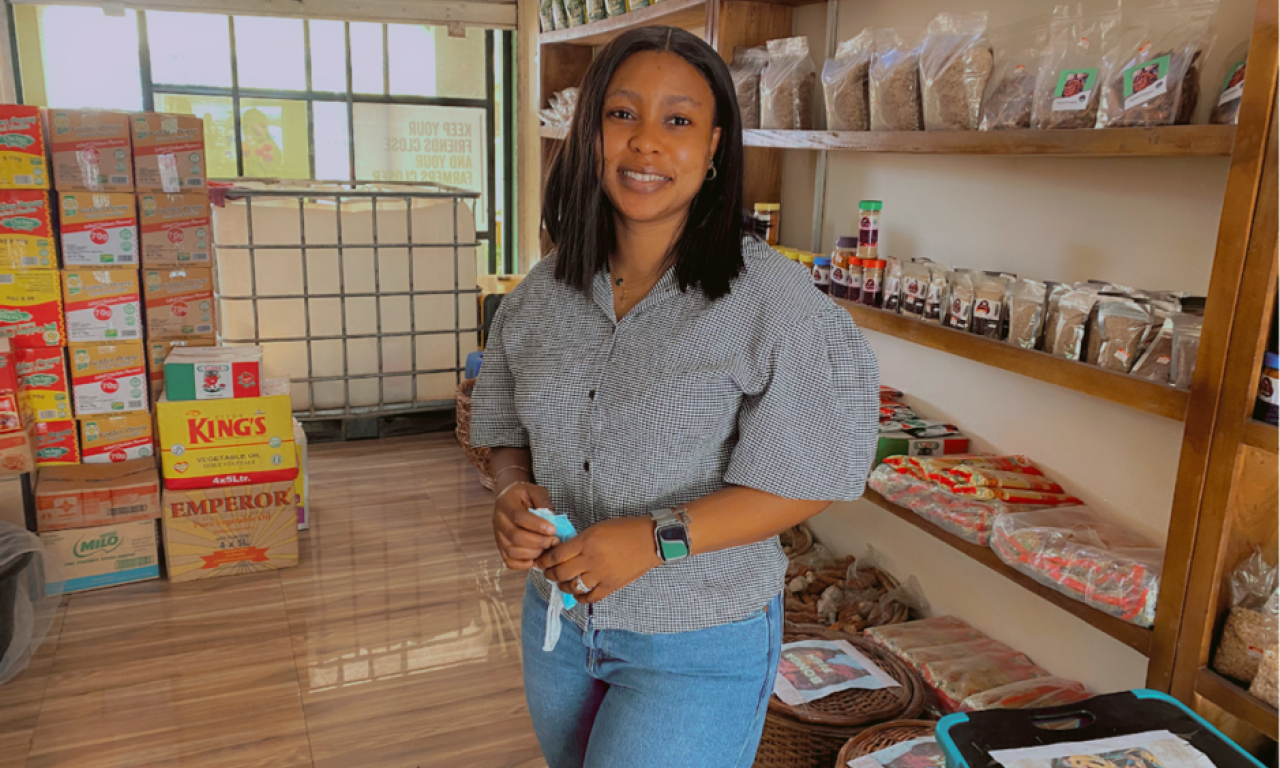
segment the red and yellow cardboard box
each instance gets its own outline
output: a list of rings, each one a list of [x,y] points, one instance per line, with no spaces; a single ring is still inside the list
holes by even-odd
[[[142,264],[147,267],[182,266],[209,267],[212,263],[211,236],[212,232],[209,200],[206,194],[193,192],[177,194],[149,192],[138,194],[138,203],[141,240]]]
[[[138,224],[134,195],[126,193],[88,192],[72,192],[58,191],[58,198],[61,214],[59,229],[64,266],[71,268],[88,267],[135,266],[139,263]]]
[[[82,460],[85,464],[104,463],[120,463],[141,458],[154,458],[153,425],[151,414],[147,412],[128,413],[86,417],[79,420]]]
[[[67,337],[70,343],[127,341],[143,339],[143,328],[138,273],[135,269],[68,269],[63,271],[63,295],[67,327]]]
[[[263,397],[202,401],[169,401],[166,394],[157,404],[157,418],[164,485],[169,490],[184,490],[253,483],[292,482],[297,476],[297,458],[294,445],[292,412],[287,380],[268,380],[263,387]]]
[[[137,189],[176,193],[188,190],[202,191],[205,187],[206,164],[203,119],[188,115],[144,113],[132,116],[132,131]]]
[[[163,496],[163,532],[169,580],[178,582],[249,573],[293,566],[298,562],[296,503],[292,481],[182,491],[165,490]]]
[[[59,272],[49,270],[14,271],[0,270],[0,337],[10,339],[15,348],[34,347],[57,347],[66,344],[66,330],[63,314],[62,291]]]
[[[49,189],[49,176],[47,172],[44,127],[40,107],[6,104],[0,106],[0,189]]]
[[[38,422],[34,424],[35,434],[35,460],[38,467],[77,465],[81,463],[77,424],[74,420]]]
[[[111,344],[91,344],[73,345],[69,350],[71,383],[76,416],[82,418],[87,416],[149,410],[144,347],[140,341]]]
[[[142,273],[148,339],[158,340],[179,337],[212,337],[216,334],[212,269],[205,267],[167,267],[163,268],[145,268]]]
[[[127,113],[98,110],[51,109],[44,114],[52,159],[54,187],[60,191],[75,190],[121,192],[132,192],[134,188],[130,117]]]
[[[40,269],[57,269],[58,261],[53,216],[50,206],[48,192],[41,190],[0,190],[0,269],[11,270]]]
[[[15,350],[19,404],[25,420],[34,422],[65,421],[73,418],[72,401],[64,347],[34,347]]]

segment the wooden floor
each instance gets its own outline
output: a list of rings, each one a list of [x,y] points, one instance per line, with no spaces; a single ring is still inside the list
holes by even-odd
[[[310,461],[313,527],[302,535],[299,567],[258,575],[176,585],[155,581],[70,596],[63,604],[51,634],[27,670],[0,689],[0,768],[170,768],[190,766],[217,768],[432,768],[544,768],[523,700],[518,639],[522,574],[502,572],[488,524],[492,501],[450,434],[312,446]]]

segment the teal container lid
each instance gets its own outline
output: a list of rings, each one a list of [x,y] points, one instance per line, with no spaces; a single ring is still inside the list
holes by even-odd
[[[864,200],[859,203],[860,210],[871,211],[881,211],[883,207],[882,201],[876,200]]]

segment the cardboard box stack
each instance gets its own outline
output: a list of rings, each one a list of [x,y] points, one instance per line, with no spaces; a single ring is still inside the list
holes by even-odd
[[[31,425],[25,422],[19,406],[18,393],[17,358],[8,340],[0,336],[0,474],[22,473],[29,472],[34,468],[34,431]]]
[[[258,347],[173,347],[164,362],[164,394],[156,406],[164,486],[162,526],[170,580],[185,581],[292,566],[297,564],[297,452],[288,382],[281,380],[262,381],[262,349]]]

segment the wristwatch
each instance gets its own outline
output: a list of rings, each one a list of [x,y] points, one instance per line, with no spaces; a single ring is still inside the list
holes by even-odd
[[[653,511],[651,515],[655,522],[654,536],[658,555],[664,563],[668,563],[688,557],[691,551],[691,542],[688,526],[688,518],[687,509],[682,507],[678,509],[661,509]]]

